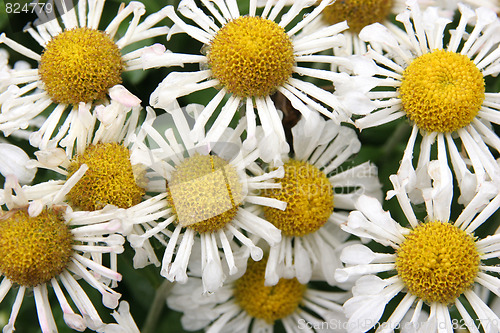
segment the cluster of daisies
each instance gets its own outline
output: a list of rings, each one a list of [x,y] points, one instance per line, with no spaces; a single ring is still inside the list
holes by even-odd
[[[471,332],[500,332],[500,235],[494,214],[500,205],[500,140],[496,130],[500,122],[500,95],[496,78],[500,71],[500,24],[498,3],[488,0],[349,0],[183,0],[148,15],[142,2],[122,3],[114,13],[104,0],[56,1],[23,31],[39,44],[38,52],[2,32],[0,36],[0,170],[6,182],[0,192],[0,308],[10,311],[0,322],[4,333],[15,331],[22,304],[34,301],[41,333],[63,330],[140,333],[134,317],[134,298],[120,295],[125,262],[139,275],[149,267],[162,279],[142,333],[158,332],[155,324],[163,304],[182,314],[181,323],[184,330],[214,332],[331,332],[394,332],[452,332],[463,328]],[[376,165],[358,154],[363,148],[358,135],[391,125],[398,122],[392,141],[409,135],[405,149],[391,164],[399,166],[392,174],[379,178]],[[147,86],[131,89],[128,71],[166,73],[151,91],[143,91]],[[188,38],[198,52],[176,50],[175,39]],[[28,141],[34,154],[25,152],[17,143]],[[139,90],[150,100],[141,100],[133,90]],[[202,92],[208,101],[197,101]],[[383,184],[389,189],[384,199]]]

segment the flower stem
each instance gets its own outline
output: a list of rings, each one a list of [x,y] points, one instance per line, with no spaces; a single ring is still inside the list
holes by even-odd
[[[166,298],[170,292],[174,284],[169,281],[165,279],[164,280],[157,290],[155,296],[148,313],[145,323],[141,332],[144,333],[149,333],[156,332],[156,326],[159,318],[161,314],[166,302]]]

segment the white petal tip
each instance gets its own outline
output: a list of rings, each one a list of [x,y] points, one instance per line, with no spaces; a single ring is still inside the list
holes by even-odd
[[[77,331],[82,332],[86,329],[86,326],[84,321],[82,317],[74,313],[65,313],[63,317],[66,324],[71,328]]]
[[[347,281],[349,277],[349,274],[342,269],[337,269],[335,272],[335,273],[334,277],[337,282],[342,283]]]
[[[141,102],[141,100],[131,93],[124,87],[120,85],[117,85],[109,89],[109,94],[112,100],[115,100],[126,107],[130,107],[128,108],[139,106]]]
[[[103,305],[111,309],[113,309],[117,307],[119,303],[119,300],[121,296],[121,294],[116,294],[104,293],[102,299]]]

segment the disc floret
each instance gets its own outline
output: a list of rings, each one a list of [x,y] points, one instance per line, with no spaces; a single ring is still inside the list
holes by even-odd
[[[397,251],[396,268],[399,276],[402,280],[410,293],[430,303],[435,302],[446,304],[450,304],[465,291],[472,287],[479,270],[480,256],[476,247],[474,237],[450,223],[435,221],[431,221],[419,225],[407,235]]]
[[[195,154],[178,165],[167,182],[167,200],[177,216],[177,223],[192,229],[200,233],[217,231],[233,220],[242,201],[242,191],[243,187],[236,169],[227,161],[215,155],[205,155]]]
[[[143,188],[138,186],[130,160],[130,153],[127,147],[116,143],[96,143],[98,144],[88,146],[82,154],[76,156],[72,161],[68,169],[68,178],[72,176],[80,167],[83,163],[87,165],[88,169],[84,175],[73,187],[67,196],[71,204],[76,207],[83,210],[92,211],[102,209],[108,204],[123,208],[128,208],[140,203],[145,192]]]
[[[277,88],[286,82],[292,74],[294,63],[294,54],[292,42],[282,27],[270,20],[259,17],[249,17],[245,16],[230,21],[218,31],[211,43],[207,54],[209,66],[214,77],[230,92],[241,97],[266,96],[275,92]]]
[[[443,50],[437,50],[427,53],[413,60],[403,73],[403,77],[399,91],[403,108],[408,118],[416,124],[419,128],[429,132],[452,132],[469,125],[478,113],[485,98],[485,85],[482,73],[472,61],[465,55]]]
[[[50,209],[43,210],[38,216],[30,217],[26,209],[19,209],[1,213],[0,222],[0,272],[12,282],[25,287],[33,287],[47,282],[61,273],[70,262],[73,251],[73,235],[59,213]]]
[[[266,191],[266,196],[287,202],[287,207],[284,211],[274,208],[268,207],[264,207],[265,218],[283,232],[281,233],[288,236],[303,236],[316,231],[324,225],[333,211],[334,205],[334,199],[333,188],[324,172],[308,162],[291,159],[284,165],[285,173],[284,177],[280,179],[281,185],[281,189],[274,189]]]
[[[252,317],[262,319],[271,324],[290,315],[297,310],[302,301],[307,287],[299,283],[296,278],[290,279],[280,279],[278,283],[274,286],[265,286],[265,272],[267,260],[264,259],[258,262],[249,261],[245,274],[235,282],[234,291],[234,296],[236,301],[245,312]]]
[[[346,20],[349,27],[349,30],[359,34],[362,28],[371,24],[384,21],[388,16],[393,6],[393,0],[350,0],[348,1],[337,1],[325,8],[322,13],[323,20],[330,25],[333,25]]]
[[[124,65],[121,55],[121,51],[111,38],[105,32],[84,27],[63,31],[48,42],[41,56],[39,67],[39,74],[47,93],[55,103],[72,104],[77,104],[81,102],[88,103],[104,99],[111,87],[122,82],[121,75],[124,69]]]

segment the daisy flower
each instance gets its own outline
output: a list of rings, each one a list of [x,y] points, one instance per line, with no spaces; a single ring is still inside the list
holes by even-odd
[[[248,248],[253,259],[260,260],[263,254],[262,250],[253,243],[250,236],[255,235],[274,245],[281,240],[281,232],[270,223],[254,214],[250,208],[255,205],[268,206],[283,210],[287,204],[276,199],[259,196],[257,191],[267,188],[280,186],[273,180],[283,175],[283,167],[268,173],[252,176],[252,171],[258,168],[256,162],[259,158],[259,151],[255,148],[248,150],[242,148],[241,138],[245,125],[243,119],[235,129],[226,128],[218,143],[194,140],[190,136],[190,124],[193,120],[178,105],[167,109],[168,113],[156,119],[156,125],[151,121],[144,121],[140,132],[146,135],[142,144],[137,140],[136,147],[131,158],[143,161],[152,170],[147,173],[151,193],[157,193],[162,196],[165,207],[163,219],[142,217],[128,220],[131,225],[137,226],[132,234],[127,237],[133,248],[139,249],[148,244],[150,238],[155,238],[166,247],[162,261],[161,275],[171,281],[186,282],[188,278],[187,270],[194,244],[200,244],[202,277],[205,291],[214,291],[221,286],[225,278],[222,269],[222,265],[228,264],[230,275],[237,274],[237,269],[234,262],[233,250],[239,247]],[[203,106],[191,104],[187,111],[194,113],[196,120]],[[166,123],[172,123],[163,135],[155,129]],[[218,253],[219,246],[223,251],[223,257]],[[148,210],[148,204],[144,203],[140,205]],[[149,148],[145,143],[149,141]]]
[[[176,284],[167,298],[167,303],[170,308],[183,313],[181,320],[184,329],[191,331],[203,329],[208,332],[273,332],[275,324],[280,322],[284,327],[286,332],[331,332],[333,328],[345,331],[346,318],[342,311],[342,302],[350,295],[345,291],[333,292],[321,291],[301,283],[294,278],[288,279],[281,279],[274,287],[265,286],[266,257],[258,262],[250,260],[240,271],[245,273],[232,277],[230,281],[213,294],[206,295],[202,294],[201,278],[193,276],[185,285]]]
[[[46,149],[35,152],[37,160],[31,161],[27,166],[50,169],[60,174],[67,179],[50,181],[51,186],[37,191],[36,195],[39,202],[53,202],[59,200],[66,200],[74,210],[87,211],[97,211],[105,208],[108,215],[113,210],[127,209],[141,202],[145,193],[146,181],[145,176],[145,167],[136,161],[131,161],[131,139],[135,137],[135,133],[137,129],[141,108],[136,106],[131,109],[113,101],[106,106],[100,105],[91,110],[90,105],[80,108],[74,130],[71,135],[60,141],[61,146],[66,146],[66,150],[59,148]]]
[[[39,54],[9,38],[4,34],[0,34],[0,42],[37,63],[38,67],[34,69],[14,69],[7,80],[1,83],[9,85],[8,89],[0,94],[1,113],[0,118],[0,130],[9,136],[14,130],[26,128],[31,120],[46,110],[50,114],[39,130],[31,135],[30,141],[32,145],[42,148],[52,148],[48,143],[60,121],[64,120],[59,132],[60,136],[71,132],[81,107],[88,108],[97,104],[105,104],[114,99],[128,108],[139,105],[140,100],[121,86],[122,72],[142,68],[138,63],[142,49],[133,49],[122,55],[122,49],[136,42],[167,33],[168,27],[154,27],[165,15],[165,10],[149,15],[142,23],[138,23],[145,12],[144,4],[132,0],[127,6],[121,6],[116,16],[104,30],[98,30],[105,0],[96,1],[79,1],[76,7],[71,1],[69,9],[66,1],[55,1],[49,13],[40,12],[34,27],[29,26],[25,29],[43,48],[43,52]],[[128,19],[130,21],[122,37],[118,31]]]
[[[121,281],[121,275],[116,272],[116,267],[109,268],[103,265],[103,254],[110,254],[110,260],[116,262],[116,255],[123,251],[124,237],[115,233],[120,227],[119,223],[97,216],[81,215],[62,202],[58,202],[39,209],[38,204],[34,204],[27,186],[21,188],[14,176],[7,176],[5,189],[1,191],[0,200],[8,209],[1,211],[0,224],[0,269],[2,277],[0,284],[0,302],[4,300],[10,291],[15,294],[10,317],[2,332],[14,332],[16,319],[26,293],[33,293],[40,326],[42,333],[57,332],[49,300],[49,288],[53,290],[63,313],[64,322],[71,328],[82,332],[87,327],[95,331],[104,325],[97,311],[81,285],[83,281],[102,294],[102,304],[109,308],[115,308],[121,295],[110,288],[108,283]],[[46,183],[39,183],[37,187],[51,186]],[[79,313],[74,313],[75,306]]]
[[[336,284],[333,275],[336,268],[342,267],[338,256],[348,236],[338,226],[347,220],[347,212],[353,209],[355,200],[362,194],[372,195],[382,199],[381,185],[377,177],[377,167],[368,162],[352,167],[346,162],[358,152],[361,146],[354,129],[338,125],[331,120],[326,121],[317,114],[309,120],[315,129],[313,135],[307,133],[305,120],[301,119],[292,129],[293,154],[285,154],[280,157],[284,163],[285,176],[277,181],[281,184],[281,188],[264,190],[264,196],[287,202],[287,207],[284,211],[271,207],[263,207],[264,218],[281,230],[282,236],[281,242],[270,249],[266,272],[266,284],[271,285],[276,284],[280,278],[289,278],[296,277],[300,283],[308,283],[314,270],[320,273],[319,278],[331,284]]]
[[[348,65],[346,60],[318,53],[342,44],[344,39],[340,32],[347,28],[345,22],[326,27],[312,33],[299,36],[299,32],[321,13],[330,1],[324,0],[310,13],[297,22],[296,18],[303,15],[302,10],[314,2],[305,0],[295,1],[291,7],[285,9],[283,0],[276,3],[270,0],[261,13],[257,13],[256,1],[249,1],[249,13],[241,13],[237,0],[213,1],[202,1],[204,8],[198,7],[194,0],[182,0],[177,11],[196,25],[190,25],[179,17],[172,7],[167,7],[168,16],[174,23],[169,35],[179,32],[184,32],[203,44],[202,54],[176,54],[158,47],[144,53],[142,58],[145,68],[182,65],[189,63],[199,64],[201,70],[194,72],[171,72],[160,84],[151,96],[150,102],[153,107],[163,107],[170,104],[176,98],[209,88],[214,88],[214,97],[206,106],[191,132],[194,140],[200,140],[209,119],[217,113],[216,120],[207,135],[208,141],[216,142],[242,105],[246,106],[248,136],[246,146],[255,144],[256,113],[264,129],[264,135],[271,137],[271,133],[279,133],[274,138],[279,140],[276,144],[286,146],[285,134],[277,111],[271,97],[276,92],[282,93],[307,120],[312,112],[318,112],[339,122],[348,118],[341,100],[350,97],[347,85],[347,74],[309,67],[307,63],[313,62],[319,65],[329,65],[333,63]],[[309,82],[310,78],[335,84],[335,94]]]
[[[430,163],[429,172],[433,180],[433,187],[423,189],[427,217],[422,221],[418,220],[405,190],[396,175],[390,177],[394,187],[389,196],[395,195],[409,225],[404,226],[393,219],[389,212],[383,210],[380,202],[367,196],[361,196],[356,204],[357,211],[351,212],[347,223],[342,226],[343,230],[365,239],[370,239],[382,245],[393,248],[378,254],[365,245],[357,244],[343,250],[341,258],[347,267],[336,270],[335,277],[339,282],[359,278],[353,288],[353,297],[343,304],[352,332],[365,332],[378,323],[389,301],[396,306],[386,311],[389,317],[383,326],[389,331],[396,328],[410,308],[415,305],[412,321],[417,321],[425,303],[430,309],[425,331],[452,332],[453,322],[451,318],[452,312],[458,314],[469,332],[478,332],[478,326],[489,332],[500,330],[500,319],[475,292],[475,286],[483,286],[500,297],[499,268],[488,260],[499,256],[500,236],[494,235],[480,239],[474,233],[500,207],[500,197],[496,186],[488,182],[483,183],[474,197],[455,220],[451,220],[450,212],[453,192],[451,171],[447,168],[446,153],[441,151],[437,160]],[[440,137],[439,144],[444,146],[444,138]]]
[[[365,92],[372,106],[370,111],[355,121],[356,126],[363,129],[380,125],[405,116],[413,128],[398,173],[401,178],[408,181],[407,187],[413,200],[417,200],[417,189],[428,187],[430,181],[426,169],[431,158],[433,143],[442,138],[447,144],[439,147],[448,151],[461,194],[460,203],[469,202],[480,184],[486,180],[498,180],[499,170],[491,149],[496,153],[500,151],[500,140],[492,128],[492,123],[500,123],[499,112],[499,93],[485,92],[485,81],[488,77],[497,75],[500,69],[499,61],[500,51],[496,46],[500,40],[497,30],[500,24],[495,13],[485,8],[479,8],[474,11],[459,3],[460,19],[449,40],[447,47],[443,47],[444,29],[450,21],[438,15],[434,6],[421,12],[416,1],[407,1],[409,8],[395,18],[404,24],[405,30],[391,31],[379,24],[368,26],[361,31],[360,36],[365,41],[382,45],[383,53],[371,48],[364,56],[352,56],[353,66],[358,74],[359,86]],[[413,165],[413,153],[419,132],[422,137],[416,170]]]
[[[150,189],[146,176],[146,166],[142,163],[143,155],[138,159],[131,158],[138,131],[138,123],[141,119],[141,107],[135,107],[130,109],[115,101],[111,101],[107,106],[101,105],[93,109],[81,107],[73,133],[58,143],[67,149],[59,148],[46,149],[35,152],[37,160],[28,161],[27,166],[52,170],[64,177],[64,179],[49,181],[50,186],[34,187],[33,199],[41,205],[62,200],[68,203],[74,210],[103,216],[120,221],[126,228],[119,231],[125,234],[131,232],[131,228],[139,228],[123,221],[131,219],[138,221],[142,219],[158,219],[165,214],[164,194],[152,197],[146,194]],[[147,244],[136,251],[134,266],[140,268],[150,263],[159,264],[152,248]],[[153,122],[155,118],[154,112],[150,111],[146,117],[145,122]],[[53,140],[61,139],[57,136]]]

